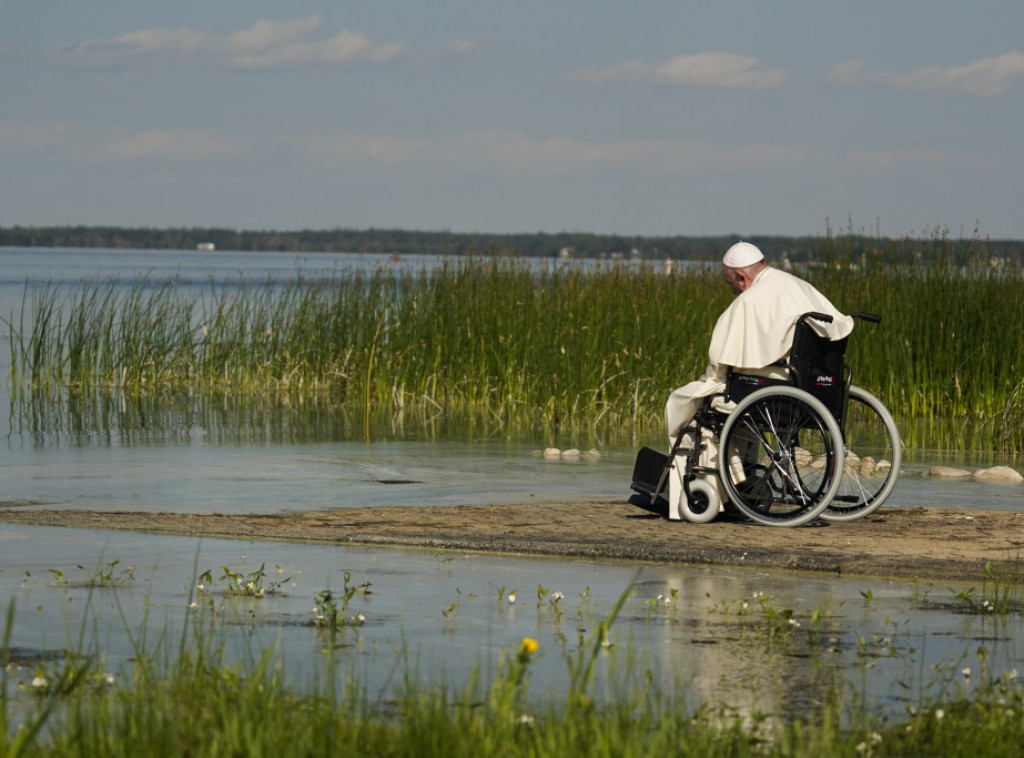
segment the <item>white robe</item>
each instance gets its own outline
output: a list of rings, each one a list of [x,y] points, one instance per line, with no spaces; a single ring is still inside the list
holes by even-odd
[[[828,324],[813,320],[809,323],[815,331],[833,341],[844,338],[852,332],[854,320],[836,309],[829,300],[808,283],[786,272],[770,267],[762,271],[745,291],[740,294],[720,316],[713,330],[709,351],[709,363],[702,377],[674,391],[666,404],[666,427],[672,442],[681,429],[689,424],[704,398],[725,391],[727,368],[731,366],[749,373],[771,376],[785,376],[773,363],[788,356],[791,349],[796,322],[800,315],[809,312],[820,312],[833,316],[833,321]]]

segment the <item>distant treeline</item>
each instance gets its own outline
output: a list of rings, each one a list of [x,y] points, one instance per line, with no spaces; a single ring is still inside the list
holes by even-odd
[[[390,229],[346,229],[283,231],[243,231],[221,228],[175,228],[167,229],[88,226],[40,227],[18,226],[0,229],[0,247],[70,247],[128,249],[194,249],[211,245],[219,250],[312,253],[358,252],[373,253],[459,254],[470,252],[485,254],[512,253],[526,257],[552,257],[565,253],[577,258],[594,258],[611,256],[684,259],[713,259],[742,237],[738,235],[704,236],[640,236],[608,235],[573,232],[516,234],[463,233]],[[855,257],[866,255],[890,259],[930,257],[940,251],[958,259],[1003,258],[1018,262],[1024,257],[1024,241],[983,239],[975,237],[955,240],[938,228],[933,234],[918,238],[892,239],[852,233],[792,237],[780,236],[746,235],[742,238],[759,246],[771,259],[818,260],[832,256]]]

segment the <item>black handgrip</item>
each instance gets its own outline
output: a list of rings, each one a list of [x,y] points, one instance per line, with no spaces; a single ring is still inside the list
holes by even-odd
[[[833,321],[833,317],[827,314],[816,312],[809,312],[803,314],[798,321],[802,322],[809,318],[820,321],[824,323],[830,323]]]
[[[851,317],[875,323],[878,323],[882,320],[880,315],[864,312],[856,312],[849,315],[852,316]]]

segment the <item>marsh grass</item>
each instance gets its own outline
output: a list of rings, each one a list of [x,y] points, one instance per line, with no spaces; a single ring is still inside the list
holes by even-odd
[[[1012,613],[1019,614],[1024,613],[1024,589],[1021,582],[1021,568],[1019,558],[1016,563],[1010,565],[994,566],[987,562],[984,568],[984,579],[980,590],[973,586],[963,589],[954,596],[955,607],[958,611],[975,615],[991,615],[1000,616]]]
[[[510,256],[477,257],[469,254],[420,271],[334,272],[230,287],[214,285],[199,294],[180,292],[174,282],[92,283],[69,289],[47,286],[29,294],[12,330],[12,392],[20,414],[44,418],[50,404],[75,402],[102,406],[99,396],[115,395],[123,406],[146,398],[174,404],[182,398],[229,396],[240,402],[282,401],[295,407],[316,402],[374,413],[436,415],[479,414],[496,428],[530,426],[553,430],[629,430],[634,434],[660,430],[665,399],[671,390],[703,372],[711,327],[731,298],[714,267],[694,266],[667,275],[662,266],[536,267]],[[1024,451],[1024,294],[1021,270],[1011,262],[976,259],[971,247],[940,233],[923,240],[874,240],[852,235],[825,238],[813,264],[799,270],[845,311],[868,310],[884,316],[881,325],[859,324],[848,349],[855,382],[873,392],[894,412],[908,445],[956,450]]]

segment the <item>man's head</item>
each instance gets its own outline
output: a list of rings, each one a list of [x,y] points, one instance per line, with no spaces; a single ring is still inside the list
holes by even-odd
[[[761,251],[755,245],[745,242],[738,242],[729,248],[723,257],[722,268],[722,275],[734,294],[738,295],[747,289],[759,273],[768,266]]]

